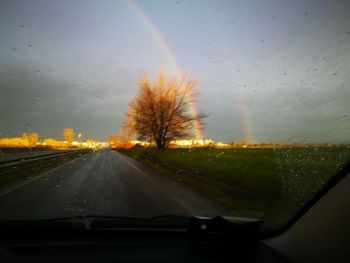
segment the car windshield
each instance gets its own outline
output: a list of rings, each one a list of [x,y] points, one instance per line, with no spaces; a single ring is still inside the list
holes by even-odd
[[[0,220],[42,219],[91,215],[146,218],[163,215],[175,215],[235,218],[258,218],[263,220],[262,231],[274,230],[283,226],[337,174],[350,161],[350,28],[350,1],[276,0],[258,1],[188,1],[176,0],[154,1],[149,0],[101,1],[22,1],[0,0]]]

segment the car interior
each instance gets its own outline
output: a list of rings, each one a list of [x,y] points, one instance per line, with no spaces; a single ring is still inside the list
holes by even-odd
[[[350,262],[350,87],[350,0],[293,0],[289,1],[261,0],[120,0],[90,1],[0,0],[0,263],[15,262],[201,262],[301,263]]]

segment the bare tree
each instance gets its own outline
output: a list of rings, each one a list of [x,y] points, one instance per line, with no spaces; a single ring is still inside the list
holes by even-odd
[[[202,114],[194,116],[188,111],[193,98],[198,94],[195,89],[197,85],[197,81],[188,81],[185,77],[169,78],[161,71],[157,80],[153,83],[150,82],[147,76],[141,78],[139,86],[139,94],[130,102],[125,125],[130,132],[135,132],[139,140],[145,140],[156,143],[158,150],[168,146],[170,141],[179,138],[187,137],[192,135],[194,121],[198,121],[204,117]]]
[[[23,133],[22,137],[22,141],[24,142],[27,147],[32,148],[30,147],[35,147],[37,142],[38,142],[39,137],[38,133],[34,133],[26,134],[28,133]]]

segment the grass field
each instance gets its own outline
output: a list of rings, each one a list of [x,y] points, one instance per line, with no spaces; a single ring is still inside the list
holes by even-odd
[[[49,148],[39,147],[28,148],[26,147],[0,147],[0,157],[2,154],[11,153],[24,152],[37,151],[42,150],[46,150]]]
[[[339,171],[350,159],[350,149],[347,145],[343,147],[316,147],[294,148],[237,148],[223,149],[215,148],[169,149],[158,151],[151,149],[134,148],[130,149],[120,149],[119,151],[129,156],[153,166],[174,179],[191,185],[204,194],[212,197],[224,203],[236,211],[253,211],[259,213],[263,213],[270,224],[269,228],[275,228],[290,218],[306,202],[327,183],[329,179]]]

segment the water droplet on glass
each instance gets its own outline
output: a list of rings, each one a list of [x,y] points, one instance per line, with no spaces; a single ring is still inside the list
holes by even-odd
[[[339,120],[343,120],[347,118],[347,116],[346,115],[342,115],[339,119]]]

